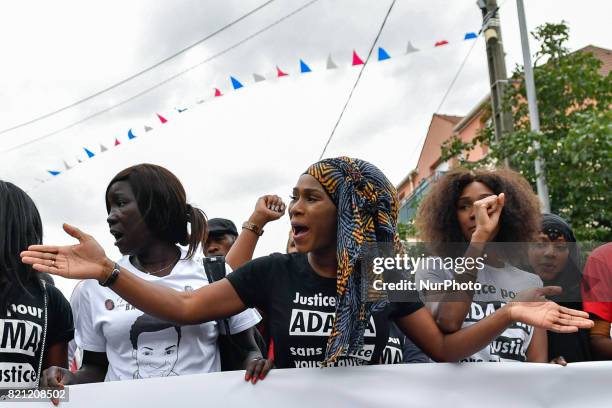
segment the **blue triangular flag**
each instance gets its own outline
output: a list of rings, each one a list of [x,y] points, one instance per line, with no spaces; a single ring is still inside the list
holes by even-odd
[[[302,60],[300,58],[300,72],[303,73],[311,72],[311,70],[309,66]]]
[[[137,137],[133,134],[132,129],[129,129],[128,134],[128,139],[133,139]]]
[[[379,47],[378,52],[378,61],[386,60],[391,58],[387,52],[381,47]]]
[[[464,40],[475,39],[478,37],[476,33],[474,32],[469,32],[465,34],[464,39]]]
[[[88,158],[91,158],[95,156],[95,154],[86,148],[83,148],[88,156]]]
[[[230,76],[230,77],[232,84],[232,85],[235,90],[243,87],[243,86],[240,81],[239,81],[235,78],[232,76]]]
[[[62,173],[60,171],[48,170],[47,169],[48,173],[49,173],[53,176],[57,176],[58,175]]]

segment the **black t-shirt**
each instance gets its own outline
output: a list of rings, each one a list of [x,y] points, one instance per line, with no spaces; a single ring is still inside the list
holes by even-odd
[[[266,331],[274,343],[274,356],[276,367],[283,368],[317,367],[324,360],[328,336],[331,332],[335,315],[336,295],[336,279],[321,277],[310,267],[305,254],[274,254],[251,261],[227,276],[229,280],[247,307],[256,307],[264,311],[267,317]],[[381,353],[388,341],[390,320],[408,315],[422,307],[422,302],[414,303],[393,303],[379,312],[373,314],[364,336],[364,346],[356,355],[340,358],[332,365],[341,366],[376,364],[380,361]]]
[[[35,387],[38,383],[37,374],[43,337],[45,313],[44,298],[42,286],[37,283],[33,283],[26,286],[30,293],[22,292],[14,299],[9,302],[8,310],[0,311],[0,388],[28,388]],[[49,347],[59,342],[68,342],[73,338],[74,330],[72,312],[69,303],[58,289],[52,285],[46,284],[47,300],[47,331],[45,341],[45,354]]]
[[[391,323],[389,333],[388,343],[382,352],[380,359],[380,364],[424,363],[430,362],[429,357],[422,351],[399,329],[395,323]]]
[[[562,333],[548,332],[548,347],[549,361],[562,355],[567,362],[582,362],[591,360],[589,329],[581,329],[573,333]],[[582,310],[582,304],[578,302],[557,302],[562,306],[578,310]]]

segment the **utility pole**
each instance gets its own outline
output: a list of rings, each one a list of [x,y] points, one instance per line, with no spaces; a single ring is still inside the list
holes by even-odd
[[[490,84],[492,109],[495,132],[495,140],[499,141],[504,133],[512,132],[513,128],[512,112],[504,109],[503,104],[504,88],[508,83],[502,39],[500,22],[499,18],[497,0],[478,0],[477,3],[483,14],[483,26],[488,65]],[[509,167],[507,158],[504,166]]]
[[[537,103],[537,98],[529,45],[526,24],[526,20],[523,0],[517,0],[517,8],[524,65],[524,72],[530,120],[530,126],[533,133],[540,133],[539,113]],[[541,147],[537,139],[534,143],[534,148],[537,154],[535,161],[536,183],[538,196],[542,205],[542,211],[546,213],[550,213],[550,206],[548,189],[545,174],[545,162],[541,155]]]

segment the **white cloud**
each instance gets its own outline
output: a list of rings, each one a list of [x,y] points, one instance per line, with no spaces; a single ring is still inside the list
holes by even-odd
[[[348,66],[354,48],[364,59],[390,2],[320,0],[309,8],[223,56],[123,106],[28,147],[0,155],[0,176],[28,189],[43,214],[47,242],[70,243],[61,230],[61,222],[68,221],[95,235],[113,257],[119,256],[107,231],[103,194],[109,180],[119,170],[142,161],[166,166],[183,181],[190,199],[201,206],[209,216],[232,218],[238,225],[247,218],[259,194],[276,193],[286,199],[299,174],[319,156],[360,68]],[[189,0],[161,2],[115,0],[101,2],[55,1],[25,1],[5,3],[0,18],[3,60],[0,66],[0,128],[5,128],[77,100],[128,76],[194,42],[263,2],[259,1],[209,1]],[[378,42],[391,54],[392,60],[377,64],[373,55],[326,155],[353,155],[372,161],[396,184],[414,167],[429,121],[471,44],[463,43],[432,49],[435,40],[460,40],[466,31],[478,30],[482,16],[473,1],[398,1]],[[101,97],[42,122],[0,136],[0,150],[47,133],[122,100],[214,54],[305,3],[301,0],[276,2],[186,54]],[[591,44],[612,48],[611,28],[605,16],[611,15],[612,3],[602,0],[589,2],[589,6],[573,1],[526,1],[527,20],[531,29],[544,22],[570,21],[571,49]],[[484,47],[480,39],[440,113],[466,114],[489,90]],[[501,20],[509,70],[522,60],[514,0],[502,2]],[[288,224],[287,218],[268,227],[256,254],[260,255],[284,249]],[[77,157],[86,159],[82,146],[98,152],[101,141],[109,150],[32,190],[46,169],[61,168],[63,159],[74,165]],[[274,76],[276,64],[292,75],[254,85],[252,73]],[[174,109],[193,103],[204,96],[210,100],[179,115]],[[330,51],[341,69],[324,72],[326,58]],[[302,57],[314,71],[308,75],[296,75]],[[230,91],[229,75],[239,78],[246,88]],[[423,51],[401,57],[409,40]],[[127,130],[133,127],[139,138],[131,142],[126,141]],[[214,86],[222,89],[226,96],[211,100]],[[164,114],[170,122],[161,126],[154,113]],[[72,285],[61,280],[58,284],[68,295]],[[155,126],[155,132],[143,133],[143,125]],[[121,138],[122,146],[112,148],[115,137]]]

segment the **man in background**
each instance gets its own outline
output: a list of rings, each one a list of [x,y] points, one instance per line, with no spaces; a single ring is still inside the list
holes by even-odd
[[[204,249],[205,256],[226,256],[232,246],[238,237],[238,233],[235,224],[230,220],[222,218],[213,218],[208,221],[208,237]]]

